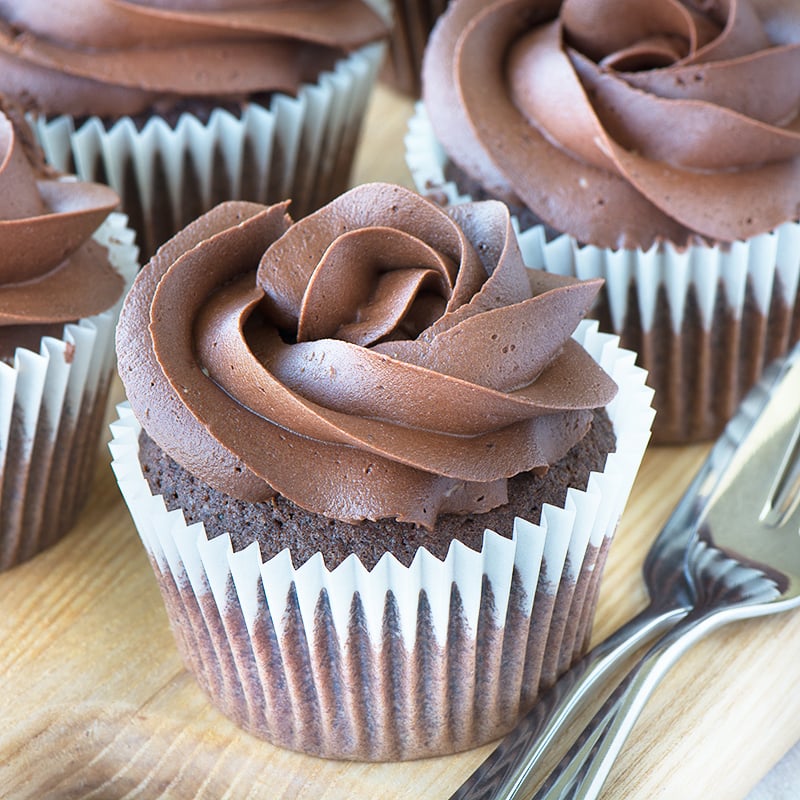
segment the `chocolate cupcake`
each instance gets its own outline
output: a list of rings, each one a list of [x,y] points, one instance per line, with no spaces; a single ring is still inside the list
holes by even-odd
[[[47,167],[23,118],[0,103],[0,284],[0,570],[22,563],[61,538],[72,526],[88,495],[105,414],[107,396],[114,365],[113,333],[123,291],[138,269],[132,231],[126,229],[123,215],[109,214],[119,199],[109,187],[63,179]]]
[[[715,437],[766,364],[800,338],[797,291],[800,268],[800,134],[797,127],[800,10],[795,2],[757,4],[744,0],[729,7],[645,1],[480,3],[456,0],[431,37],[424,70],[425,106],[409,137],[409,158],[417,183],[450,202],[487,195],[507,201],[519,220],[526,263],[564,274],[606,278],[594,316],[638,353],[656,391],[655,441],[691,441]]]
[[[141,272],[125,303],[116,335],[119,367],[130,403],[114,426],[112,449],[119,484],[154,568],[183,659],[214,703],[244,728],[279,745],[327,757],[372,760],[407,759],[458,751],[500,737],[586,648],[605,556],[649,436],[651,394],[631,354],[581,319],[600,285],[525,269],[505,206],[492,200],[446,211],[398,185],[370,184],[352,190],[305,219],[293,223],[284,206],[229,203],[214,209],[173,238]]]
[[[36,0],[0,5],[0,89],[18,100],[35,116],[38,135],[52,164],[85,178],[109,183],[122,197],[122,207],[139,233],[145,258],[192,219],[225,199],[244,199],[271,203],[292,195],[298,212],[308,213],[346,189],[365,107],[385,46],[389,14],[387,0],[322,0],[301,4],[256,4],[242,0],[225,0],[157,3],[123,2],[62,6]]]

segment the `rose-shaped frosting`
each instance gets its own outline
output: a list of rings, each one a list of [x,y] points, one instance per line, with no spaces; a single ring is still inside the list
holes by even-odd
[[[431,527],[440,512],[482,512],[507,502],[507,478],[525,470],[543,469],[563,456],[588,430],[593,409],[607,404],[617,390],[613,382],[570,336],[599,289],[599,281],[583,282],[537,273],[532,281],[521,259],[506,206],[493,200],[445,211],[398,185],[370,184],[352,190],[310,216],[293,224],[284,204],[268,207],[236,201],[218,206],[170,240],[139,275],[123,309],[116,339],[120,371],[132,408],[150,436],[181,465],[213,487],[243,500],[262,501],[277,492],[304,508],[347,522],[390,517]]]
[[[437,134],[455,163],[502,198],[523,203],[554,228],[601,247],[646,247],[665,239],[680,246],[697,241],[731,241],[747,238],[800,218],[800,5],[794,0],[720,0],[708,3],[668,0],[456,0],[430,40],[423,72],[426,106]]]
[[[295,94],[302,81],[313,80],[346,52],[386,35],[386,24],[364,0],[311,0],[287,3],[281,0],[82,0],[78,3],[48,0],[0,0],[0,89],[34,109],[53,114],[120,116],[171,104],[183,97],[243,98],[255,93],[277,91]]]
[[[20,118],[14,123],[0,108],[0,274],[0,326],[72,321],[104,311],[111,307],[123,292],[123,278],[110,265],[106,250],[91,239],[92,234],[119,201],[117,195],[106,186],[69,180],[60,180],[45,169],[43,159],[32,147],[33,137]]]

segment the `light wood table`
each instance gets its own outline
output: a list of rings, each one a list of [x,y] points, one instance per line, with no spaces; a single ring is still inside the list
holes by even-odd
[[[29,562],[0,576],[0,796],[6,800],[59,798],[199,798],[332,800],[336,798],[447,798],[491,750],[490,746],[455,756],[410,763],[377,765],[323,761],[275,748],[242,732],[210,706],[180,662],[151,569],[117,489],[104,448],[91,501],[74,530],[63,542]],[[604,800],[701,799],[740,800],[800,736],[800,613],[737,624],[717,633],[690,652],[659,689],[642,716],[604,791]],[[647,453],[606,569],[594,637],[605,636],[646,602],[639,572],[645,550],[707,452],[706,446],[652,449]],[[404,165],[402,140],[411,105],[380,88],[371,107],[355,180],[382,179],[411,184]]]

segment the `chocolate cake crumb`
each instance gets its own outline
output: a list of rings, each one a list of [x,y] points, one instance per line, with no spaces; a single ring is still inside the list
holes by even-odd
[[[485,513],[468,516],[446,514],[439,517],[434,531],[391,519],[349,524],[305,510],[279,495],[265,502],[253,503],[238,500],[212,488],[183,469],[142,431],[139,456],[145,477],[153,494],[162,494],[168,509],[182,508],[188,525],[202,520],[210,539],[228,532],[236,552],[257,541],[265,561],[288,547],[295,567],[301,564],[320,551],[327,566],[332,569],[352,553],[370,570],[388,550],[404,565],[410,564],[419,547],[423,546],[438,558],[445,559],[451,540],[456,539],[473,549],[480,550],[485,529],[489,528],[510,539],[515,515],[538,524],[544,502],[563,507],[568,487],[585,490],[590,472],[604,470],[607,454],[615,449],[615,438],[612,425],[605,411],[597,410],[590,431],[565,457],[541,477],[529,472],[510,478],[508,487],[509,503]]]

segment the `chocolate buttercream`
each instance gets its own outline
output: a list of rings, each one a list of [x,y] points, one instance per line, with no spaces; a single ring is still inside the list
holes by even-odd
[[[431,527],[440,512],[478,513],[506,503],[507,478],[523,471],[545,469],[560,458],[587,432],[593,409],[608,404],[616,386],[570,335],[599,290],[600,281],[579,281],[538,273],[531,278],[521,259],[506,207],[497,202],[474,203],[446,211],[400,186],[369,184],[352,190],[305,219],[293,223],[283,204],[268,207],[242,202],[223,203],[173,237],[140,273],[124,305],[117,333],[118,366],[133,410],[153,440],[182,466],[213,487],[242,500],[263,501],[277,493],[308,510],[348,522],[392,518]]]
[[[762,233],[800,217],[800,6],[793,0],[717,0],[708,4],[663,0],[455,0],[439,22],[428,45],[423,72],[425,104],[435,131],[452,159],[491,192],[512,203],[522,202],[553,228],[600,247],[648,247],[664,239],[680,246],[703,241],[728,242]]]
[[[0,272],[0,327],[73,321],[99,313],[111,307],[123,291],[123,277],[111,267],[105,248],[91,240],[91,236],[118,202],[117,194],[104,185],[61,179],[45,167],[41,153],[34,150],[32,135],[20,118],[13,120],[0,109]]]
[[[295,94],[303,81],[313,81],[347,52],[387,35],[387,23],[363,0],[309,0],[291,3],[257,0],[86,0],[80,4],[37,0],[0,0],[0,68],[3,90],[28,107],[49,114],[125,116],[153,109],[167,110],[184,98],[246,99],[250,95],[275,91]]]

